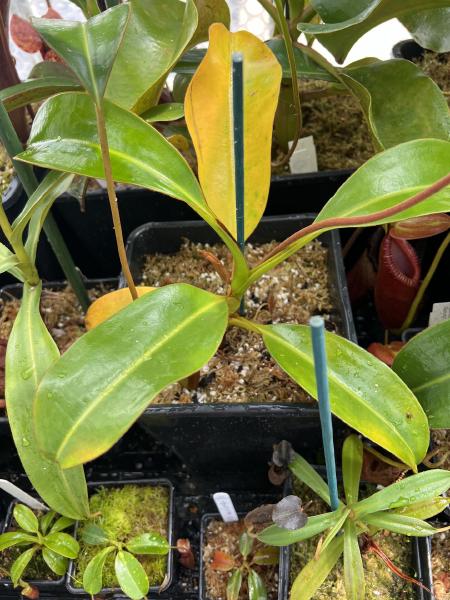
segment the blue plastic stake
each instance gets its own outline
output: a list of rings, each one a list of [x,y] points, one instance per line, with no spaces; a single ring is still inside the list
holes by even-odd
[[[339,503],[333,435],[332,419],[329,400],[329,392],[327,370],[327,364],[325,344],[325,333],[323,317],[315,316],[310,319],[315,371],[323,443],[324,448],[331,507],[333,511],[338,509]]]
[[[243,105],[244,101],[243,94],[243,58],[242,54],[238,52],[234,52],[232,56],[232,84],[233,118],[234,149],[235,169],[235,186],[236,208],[237,242],[243,254],[245,243],[244,186],[244,114]],[[244,304],[244,300],[241,300],[240,314],[243,315],[245,311]]]

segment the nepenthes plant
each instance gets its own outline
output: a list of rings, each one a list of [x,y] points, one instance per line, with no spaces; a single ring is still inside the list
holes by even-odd
[[[236,192],[231,75],[232,53],[239,52],[243,60],[243,129],[244,153],[243,176],[245,239],[255,230],[264,212],[270,181],[270,153],[273,122],[283,70],[271,50],[249,32],[230,33],[222,23],[209,27],[209,48],[187,90],[184,113],[198,158],[198,179],[179,152],[135,109],[108,93],[110,78],[126,44],[130,6],[125,3],[82,22],[34,20],[34,26],[45,41],[65,62],[77,80],[77,89],[57,94],[45,101],[36,114],[27,148],[15,158],[50,170],[14,224],[1,223],[15,252],[5,251],[4,268],[12,271],[25,283],[21,309],[7,347],[6,400],[14,439],[28,473],[44,460],[60,473],[50,488],[41,471],[32,478],[35,487],[51,507],[66,515],[82,518],[85,508],[81,465],[107,451],[125,433],[163,388],[198,371],[216,352],[228,327],[239,327],[260,333],[271,356],[307,392],[317,397],[308,327],[294,324],[260,325],[239,314],[240,303],[255,281],[320,234],[334,228],[383,224],[448,210],[450,205],[450,142],[438,139],[419,139],[400,144],[373,157],[350,178],[320,212],[315,221],[279,244],[252,269],[236,241]],[[40,282],[34,267],[34,245],[47,210],[58,195],[68,187],[75,175],[106,179],[123,271],[130,291],[130,304],[82,336],[62,357],[58,356],[39,315]],[[234,259],[226,294],[219,296],[180,282],[162,287],[138,297],[126,260],[113,182],[132,184],[161,192],[186,203],[213,228]],[[334,414],[416,470],[428,450],[429,432],[427,418],[416,398],[396,374],[358,346],[332,333],[327,334],[331,404]],[[70,494],[63,479],[78,477]],[[25,246],[22,237],[29,224]]]

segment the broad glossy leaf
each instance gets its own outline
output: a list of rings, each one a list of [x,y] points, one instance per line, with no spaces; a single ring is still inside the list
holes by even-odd
[[[358,501],[359,489],[363,458],[363,445],[359,436],[352,434],[345,439],[342,452],[342,469],[344,490],[347,504],[350,505]]]
[[[417,239],[421,239],[433,236],[446,231],[450,228],[450,216],[442,212],[441,214],[429,215],[410,219],[394,224],[389,231],[390,236],[399,239],[405,239],[410,240]]]
[[[174,102],[170,103],[159,104],[149,109],[140,115],[141,117],[149,123],[156,122],[168,122],[180,119],[184,117],[184,105],[181,103]]]
[[[103,588],[103,569],[108,555],[116,549],[113,545],[101,550],[101,551],[91,559],[86,568],[83,575],[83,589],[88,593],[92,595],[97,594]]]
[[[69,562],[67,558],[43,546],[42,551],[42,557],[45,562],[52,571],[58,575],[62,576],[66,573],[68,566]]]
[[[446,507],[450,505],[450,498],[439,496],[431,500],[430,499],[393,510],[396,513],[402,515],[413,517],[419,519],[426,520],[431,518],[442,512]]]
[[[92,460],[106,451],[121,437],[161,390],[200,369],[214,354],[222,340],[228,321],[228,307],[226,299],[186,284],[176,284],[163,287],[143,296],[80,338],[46,374],[39,388],[35,401],[35,416],[36,432],[43,451],[64,466],[71,466]],[[51,424],[58,422],[57,429]]]
[[[369,497],[357,503],[353,508],[354,512],[360,517],[364,517],[369,514],[390,509],[394,509],[399,508],[427,500],[431,500],[437,496],[447,491],[450,487],[450,471],[435,469],[414,475],[393,484],[375,493]]]
[[[372,157],[343,184],[318,215],[315,221],[322,221],[327,218],[369,215],[394,206],[420,192],[448,174],[450,159],[450,143],[440,140],[414,140],[391,148]],[[399,221],[423,215],[450,211],[450,185],[424,201],[391,217],[381,219],[370,225]]]
[[[23,295],[20,309],[9,338],[6,357],[6,403],[11,431],[23,466],[31,483],[45,502],[58,513],[77,519],[85,519],[89,514],[87,490],[83,469],[79,467],[63,471],[59,466],[43,457],[38,449],[32,422],[32,403],[38,385],[45,371],[58,360],[59,352],[40,316],[39,305],[41,286],[31,287],[24,283]]]
[[[69,528],[70,526],[74,525],[75,521],[75,520],[68,517],[63,516],[58,518],[56,522],[52,525],[51,530],[50,530],[52,533],[62,531],[65,529]]]
[[[448,6],[447,0],[390,0],[312,0],[311,4],[321,16],[324,24],[299,23],[298,28],[303,32],[315,35],[322,45],[330,51],[338,62],[343,62],[349,51],[359,38],[376,26],[390,19],[406,16],[421,10]]]
[[[331,527],[333,527],[341,516],[341,510],[335,512],[309,517],[305,526],[297,530],[289,530],[273,525],[265,529],[256,536],[263,543],[274,546],[286,546],[313,537]]]
[[[33,26],[47,43],[70,67],[75,73],[86,90],[98,101],[103,97],[115,58],[119,47],[129,14],[129,5],[120,5],[91,18],[84,22],[49,19],[33,19]]]
[[[22,273],[20,269],[20,264],[17,258],[4,244],[0,244],[0,273],[6,272],[8,271],[12,274],[18,279],[23,282],[24,280]]]
[[[0,90],[0,99],[4,104],[8,112],[31,103],[39,102],[55,94],[62,92],[81,89],[80,85],[74,80],[63,77],[50,76],[43,78],[29,80],[2,90]]]
[[[344,523],[344,579],[346,594],[348,600],[364,600],[365,596],[365,577],[361,554],[359,546],[357,533],[355,524],[353,520],[349,519]]]
[[[387,511],[383,511],[369,514],[364,517],[364,522],[372,526],[378,527],[380,529],[386,529],[402,535],[420,537],[426,537],[434,534],[440,531],[447,531],[449,527],[438,529],[433,527],[425,521],[420,519],[394,513]]]
[[[362,65],[348,66],[341,73],[342,80],[351,90],[360,102],[379,148],[384,149],[412,140],[422,138],[450,139],[450,117],[447,102],[442,92],[433,80],[422,72],[417,65],[407,60],[394,59],[386,61],[377,61]]]
[[[243,55],[244,121],[244,157],[245,237],[249,236],[260,220],[266,205],[271,173],[271,144],[273,123],[281,80],[281,69],[273,53],[256,37],[245,31],[230,33],[221,23],[210,27],[210,42],[206,55],[190,83],[185,97],[185,119],[197,154],[199,178],[208,205],[219,221],[236,237],[236,214],[232,93],[231,85],[232,53],[239,52]],[[255,123],[259,132],[255,136]]]
[[[11,579],[13,583],[13,587],[17,587],[22,576],[27,567],[37,550],[37,547],[32,547],[27,550],[23,553],[15,560],[10,569],[10,573]]]
[[[166,555],[170,549],[170,543],[162,536],[155,533],[145,533],[132,538],[126,542],[126,546],[129,551],[135,554],[156,555]]]
[[[104,107],[113,176],[114,180],[118,182],[133,184],[152,189],[185,201],[196,210],[206,206],[197,180],[184,159],[165,138],[150,125],[135,115],[105,100]],[[16,158],[44,167],[56,169],[94,178],[102,178],[104,174],[100,147],[98,139],[94,104],[86,94],[80,93],[59,94],[45,102],[39,110],[34,120],[27,149]]]
[[[39,524],[38,520],[36,516],[30,508],[22,504],[16,504],[13,510],[13,516],[20,528],[27,532],[36,533],[39,531]]]
[[[86,330],[90,330],[109,318],[134,301],[128,288],[120,288],[104,295],[92,302],[87,311],[85,317]],[[140,286],[136,288],[138,297],[155,290],[156,288],[145,286]]]
[[[355,344],[334,334],[326,332],[326,340],[328,363],[328,373],[331,409],[333,413],[346,423],[402,460],[413,469],[421,462],[427,451],[429,442],[429,432],[427,419],[420,405],[412,393],[395,373],[375,357]],[[302,325],[271,325],[258,327],[262,335],[266,346],[270,353],[283,370],[312,396],[317,398],[317,393],[310,332],[309,327]]]
[[[55,172],[49,172],[40,183],[33,194],[29,198],[21,212],[15,220],[12,226],[13,229],[12,242],[15,243],[22,241],[24,230],[29,225],[27,240],[25,246],[33,261],[36,255],[37,246],[42,228],[46,217],[52,205],[57,198],[67,190],[73,179],[73,175],[65,173]]]
[[[415,12],[400,18],[401,22],[409,31],[417,43],[424,48],[431,50],[438,53],[450,52],[450,8],[438,8]]]
[[[35,543],[38,541],[37,537],[20,531],[15,531],[11,532],[8,532],[0,535],[0,552],[10,547],[18,545],[30,544]]]
[[[148,578],[140,562],[130,553],[123,551],[119,551],[116,556],[115,563],[115,573],[120,586],[123,592],[133,600],[140,600],[147,595],[149,588],[149,583]]]
[[[446,320],[426,329],[408,342],[396,356],[393,365],[393,369],[405,382],[417,397],[428,417],[430,428],[450,428],[450,320]]]
[[[43,540],[45,546],[54,552],[70,559],[75,559],[79,552],[79,544],[72,535],[62,532],[55,532],[47,535]]]
[[[226,1],[227,0],[194,0],[198,15],[198,24],[194,35],[189,44],[192,47],[200,43],[208,41],[208,35],[209,27],[214,23],[222,23],[228,30],[230,27],[230,10]]]
[[[188,45],[197,27],[198,20],[194,0],[189,0],[185,3],[179,0],[131,0],[130,19],[112,70],[105,97],[122,107],[139,114],[156,104],[167,75]]]
[[[262,579],[258,573],[252,569],[249,569],[248,576],[248,590],[249,600],[267,600],[267,591],[264,583]]]
[[[242,571],[238,569],[233,572],[228,581],[226,591],[227,596],[227,600],[238,600],[242,584]]]
[[[316,591],[322,584],[337,562],[343,551],[344,543],[343,536],[339,536],[333,540],[325,551],[321,554],[317,560],[313,559],[304,567],[294,581],[291,590],[290,596],[291,600],[308,600],[313,597]]]
[[[312,490],[323,500],[330,506],[330,498],[328,485],[319,474],[301,455],[294,453],[294,459],[290,462],[289,467],[291,471],[297,478],[308,486]]]
[[[104,530],[98,525],[89,521],[83,528],[81,533],[81,537],[84,543],[90,545],[101,545],[107,543],[109,538]]]

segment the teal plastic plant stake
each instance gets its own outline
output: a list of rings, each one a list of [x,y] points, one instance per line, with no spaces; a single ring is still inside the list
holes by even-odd
[[[310,320],[315,372],[317,388],[320,417],[328,483],[330,496],[330,502],[332,510],[337,510],[339,504],[336,469],[333,435],[332,419],[329,398],[329,392],[327,372],[327,364],[325,342],[325,331],[323,318],[314,315]]]
[[[235,52],[232,56],[232,89],[233,111],[233,120],[235,171],[236,222],[237,228],[237,241],[242,253],[244,253],[245,241],[244,189],[244,138],[243,133],[244,129],[243,98],[243,57],[241,53]],[[243,315],[245,311],[243,298],[240,307],[240,314]]]

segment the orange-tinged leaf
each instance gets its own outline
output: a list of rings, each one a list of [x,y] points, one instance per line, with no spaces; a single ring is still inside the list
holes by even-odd
[[[376,342],[370,344],[367,349],[371,354],[375,356],[387,365],[387,366],[392,367],[396,354],[399,352],[404,345],[404,342],[398,341],[394,341],[388,344],[383,344]]]
[[[109,318],[131,303],[132,301],[132,296],[128,288],[122,288],[108,293],[95,300],[90,306],[85,317],[86,330],[90,330]],[[154,290],[156,288],[145,286],[141,286],[136,288],[139,297]]]
[[[255,36],[245,31],[231,33],[221,24],[215,23],[209,29],[210,41],[208,51],[189,84],[185,100],[185,118],[197,154],[199,179],[208,205],[218,219],[236,238],[236,219],[232,98],[232,54],[239,51],[243,57],[244,112],[245,234],[247,238],[255,228],[263,214],[266,205],[270,182],[271,168],[271,146],[273,122],[278,100],[282,71],[280,65],[271,50]]]
[[[213,559],[211,563],[211,569],[223,572],[227,572],[234,568],[235,564],[233,557],[226,553],[222,551],[214,551]]]
[[[10,31],[11,37],[17,46],[22,50],[28,53],[33,53],[41,51],[43,47],[43,43],[39,34],[26,19],[24,19],[13,13],[10,23]]]
[[[408,219],[394,224],[390,231],[390,235],[395,238],[408,240],[419,239],[430,237],[446,231],[450,228],[450,216],[444,213],[436,213],[438,214],[428,215]]]

